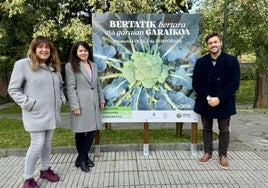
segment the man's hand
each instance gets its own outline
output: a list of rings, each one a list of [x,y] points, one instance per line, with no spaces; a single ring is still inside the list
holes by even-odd
[[[218,97],[212,97],[208,96],[207,99],[209,105],[213,107],[214,107],[218,105],[219,105],[220,101]]]

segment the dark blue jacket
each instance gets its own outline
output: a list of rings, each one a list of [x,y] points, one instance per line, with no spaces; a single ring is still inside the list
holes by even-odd
[[[193,88],[197,94],[196,101],[194,109],[195,112],[203,116],[210,118],[222,118],[236,114],[235,101],[235,93],[239,87],[240,79],[240,66],[236,57],[229,55],[225,53],[221,53],[219,57],[217,58],[217,62],[215,66],[213,66],[212,61],[210,54],[205,55],[197,60],[194,69],[193,78],[192,82]],[[206,98],[209,94],[212,97],[219,97],[220,103],[218,106],[214,107],[209,106]]]

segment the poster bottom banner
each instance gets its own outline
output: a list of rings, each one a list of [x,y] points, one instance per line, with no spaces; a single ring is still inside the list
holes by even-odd
[[[123,107],[119,107],[117,108],[109,108],[102,111],[102,121],[105,122],[109,123],[116,122],[198,122],[198,116],[195,112],[191,111],[184,110],[180,111],[173,111],[175,110],[167,111],[132,111],[131,108]]]

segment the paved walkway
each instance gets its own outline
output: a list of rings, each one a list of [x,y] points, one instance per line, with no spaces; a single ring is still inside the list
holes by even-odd
[[[60,175],[61,179],[58,183],[51,183],[45,180],[39,179],[39,173],[37,167],[35,178],[41,187],[72,188],[90,188],[88,187],[101,188],[109,187],[119,188],[128,187],[133,188],[150,187],[154,188],[173,187],[185,187],[189,188],[202,187],[238,187],[245,188],[249,187],[264,188],[268,188],[268,115],[266,111],[255,111],[250,110],[238,110],[238,114],[232,117],[230,149],[228,155],[230,166],[229,170],[222,170],[219,166],[219,162],[217,154],[217,142],[214,143],[215,149],[212,161],[205,165],[198,164],[198,159],[202,154],[200,148],[194,156],[189,150],[189,143],[181,144],[150,144],[150,151],[149,156],[143,156],[142,145],[118,145],[102,146],[93,148],[91,155],[95,162],[96,166],[87,173],[83,172],[73,165],[77,155],[74,147],[54,148],[51,162],[52,168]],[[22,187],[22,179],[24,163],[24,156],[26,149],[15,149],[11,150],[0,150],[0,186],[5,188]],[[151,124],[150,127],[156,128],[165,127],[175,127],[175,124]],[[67,114],[62,114],[63,120],[61,127],[68,127],[69,119]],[[112,124],[113,128],[130,128],[134,125],[124,124]],[[135,127],[142,128],[142,124],[135,124]],[[21,118],[17,116],[11,116],[14,118]],[[218,129],[215,125],[215,133]],[[190,125],[185,124],[184,128]]]
[[[103,152],[100,157],[95,157],[94,159],[96,166],[87,173],[82,171],[74,166],[74,161],[77,155],[72,153],[54,154],[52,157],[52,167],[60,175],[61,179],[58,183],[51,183],[46,180],[40,179],[38,170],[35,177],[41,187],[46,188],[52,187],[59,188],[102,188],[106,187],[115,188],[123,188],[127,187],[134,188],[140,188],[144,187],[148,188],[181,187],[193,188],[200,187],[206,188],[213,187],[217,188],[222,187],[229,187],[245,188],[249,187],[262,188],[268,187],[268,151],[229,151],[229,158],[230,166],[229,170],[222,170],[219,166],[216,152],[214,155],[214,159],[206,165],[201,165],[197,163],[197,158],[190,156],[188,151],[152,151],[149,156],[143,156],[140,151],[126,151],[122,152]],[[0,187],[7,188],[22,187],[22,178],[24,157],[12,156],[0,159]]]

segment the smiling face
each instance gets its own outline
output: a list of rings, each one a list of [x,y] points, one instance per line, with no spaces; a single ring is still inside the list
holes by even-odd
[[[79,45],[77,49],[77,57],[81,60],[79,61],[86,62],[88,61],[89,54],[89,51],[81,45]]]
[[[36,48],[36,54],[40,61],[40,63],[45,63],[48,58],[50,57],[51,51],[49,45],[46,43],[40,43]]]
[[[219,56],[221,52],[222,42],[218,36],[214,36],[210,38],[209,38],[207,42],[207,47],[213,59],[214,57],[215,59]]]

